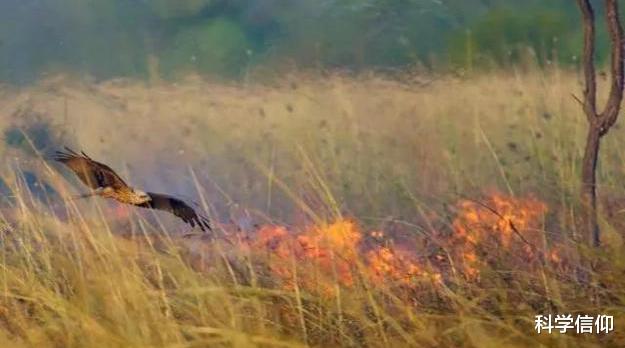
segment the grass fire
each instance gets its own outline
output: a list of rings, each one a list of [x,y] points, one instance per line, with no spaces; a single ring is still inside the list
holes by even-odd
[[[570,93],[580,85],[578,74],[560,67],[523,69],[460,77],[419,74],[400,80],[376,74],[357,75],[336,73],[321,77],[298,72],[267,83],[226,84],[191,76],[178,82],[158,81],[146,83],[123,79],[89,83],[65,76],[51,77],[29,87],[0,88],[0,131],[4,135],[0,151],[4,165],[0,172],[0,346],[101,347],[323,347],[624,346],[625,248],[623,241],[625,197],[625,157],[619,125],[604,139],[599,169],[599,221],[603,246],[594,249],[586,243],[579,177],[587,121]],[[211,222],[212,231],[202,233],[166,211],[142,209],[97,197],[79,200],[67,199],[84,192],[85,186],[54,160],[54,152],[66,146],[107,164],[132,185],[171,192]],[[615,330],[609,334],[538,334],[534,329],[536,314],[613,315]]]

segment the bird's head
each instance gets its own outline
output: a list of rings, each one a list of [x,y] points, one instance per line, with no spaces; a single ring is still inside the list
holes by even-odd
[[[133,189],[134,196],[136,197],[137,202],[134,203],[136,204],[140,204],[145,203],[151,200],[151,197],[145,192],[141,190],[135,189]]]

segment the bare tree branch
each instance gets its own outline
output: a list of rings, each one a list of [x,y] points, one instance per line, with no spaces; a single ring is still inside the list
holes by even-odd
[[[584,70],[585,85],[584,94],[584,110],[589,122],[594,124],[597,115],[596,108],[596,78],[594,62],[595,38],[595,19],[594,12],[589,0],[577,0],[580,9],[582,13],[584,40],[583,52],[582,57],[582,62]]]
[[[604,135],[616,121],[618,116],[623,95],[623,75],[624,71],[623,62],[623,30],[618,17],[618,4],[617,0],[606,0],[605,8],[607,25],[611,43],[612,50],[611,55],[611,87],[608,101],[605,108],[601,114],[601,134]]]

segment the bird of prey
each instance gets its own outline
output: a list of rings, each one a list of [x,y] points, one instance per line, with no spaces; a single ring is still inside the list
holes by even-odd
[[[72,170],[84,184],[94,191],[78,197],[87,197],[95,195],[116,200],[123,203],[145,208],[161,210],[169,212],[178,217],[193,227],[198,226],[202,231],[211,230],[209,220],[205,217],[197,213],[193,208],[183,201],[170,195],[158,193],[146,192],[136,189],[126,184],[122,178],[112,169],[108,166],[92,159],[83,152],[79,154],[72,150],[66,147],[66,152],[57,151],[54,159],[62,163]]]

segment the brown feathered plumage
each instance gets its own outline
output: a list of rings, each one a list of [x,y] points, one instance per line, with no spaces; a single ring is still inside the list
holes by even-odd
[[[210,224],[208,219],[196,213],[195,210],[183,201],[174,197],[164,194],[148,192],[147,193],[151,200],[136,205],[141,207],[162,210],[172,213],[193,227],[197,224],[203,232],[206,229],[211,230]]]
[[[98,195],[107,198],[112,198],[122,203],[129,204],[145,208],[161,210],[169,212],[178,217],[193,227],[198,226],[202,231],[211,230],[210,224],[208,219],[198,214],[193,208],[183,201],[170,195],[148,192],[144,192],[133,188],[126,184],[122,178],[118,175],[108,166],[93,160],[83,152],[79,154],[69,148],[65,148],[66,152],[57,151],[54,159],[62,163],[72,170],[85,185],[94,190],[92,193],[82,196]]]

